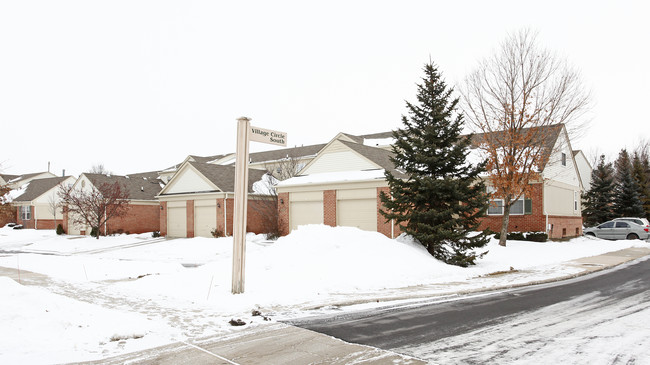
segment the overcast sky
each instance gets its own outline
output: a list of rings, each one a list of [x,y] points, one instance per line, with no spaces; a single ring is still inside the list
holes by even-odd
[[[211,155],[235,151],[236,119],[241,116],[252,118],[251,125],[287,132],[289,146],[326,143],[339,132],[362,134],[398,129],[407,99],[413,102],[424,64],[432,58],[450,86],[459,83],[473,70],[479,60],[492,54],[508,33],[527,27],[538,32],[539,44],[554,51],[579,69],[594,98],[590,128],[582,139],[573,141],[573,148],[593,154],[595,150],[614,156],[621,147],[633,148],[641,139],[649,139],[650,118],[645,110],[650,99],[650,3],[646,1],[296,1],[24,1],[0,0],[0,120],[2,127],[0,158],[3,173],[20,174],[47,170],[49,160],[52,172],[78,175],[98,162],[117,174],[160,170],[182,161],[188,154]],[[251,151],[273,148],[267,145],[252,143]]]

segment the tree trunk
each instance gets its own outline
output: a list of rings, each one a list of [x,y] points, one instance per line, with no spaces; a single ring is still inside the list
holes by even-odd
[[[509,202],[509,198],[508,200],[504,199],[504,212],[502,221],[502,225],[500,235],[499,245],[502,246],[506,247],[506,242],[508,230],[510,211],[511,204]]]

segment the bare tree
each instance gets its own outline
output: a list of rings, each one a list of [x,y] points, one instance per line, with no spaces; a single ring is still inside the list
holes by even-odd
[[[52,196],[48,198],[48,210],[52,215],[54,219],[54,228],[56,231],[57,223],[57,215],[59,210],[61,209],[59,204],[56,200],[56,193],[52,193],[54,194]]]
[[[539,177],[539,173],[546,163],[549,128],[565,125],[571,136],[583,129],[580,121],[589,106],[590,97],[583,87],[579,73],[549,51],[538,46],[536,42],[536,34],[526,29],[508,36],[495,54],[479,63],[478,68],[468,76],[461,90],[464,98],[462,107],[470,128],[479,135],[480,147],[488,161],[489,184],[494,188],[494,195],[503,199],[503,220],[501,230],[500,245],[505,246],[511,205],[532,188],[530,182]]]
[[[111,175],[112,173],[111,171],[107,170],[103,164],[101,163],[97,163],[99,164],[94,164],[91,169],[88,173],[96,174]]]
[[[124,186],[117,182],[111,183],[106,182],[97,184],[93,181],[92,189],[77,189],[72,185],[66,185],[62,186],[58,193],[61,200],[60,205],[67,209],[68,214],[71,219],[72,224],[83,226],[89,226],[96,229],[98,240],[100,233],[100,228],[112,218],[123,217],[128,211],[129,207],[128,203],[129,195]]]

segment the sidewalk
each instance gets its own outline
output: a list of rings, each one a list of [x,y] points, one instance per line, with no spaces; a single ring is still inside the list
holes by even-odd
[[[223,338],[210,338],[195,340],[191,343],[183,342],[95,362],[88,362],[87,364],[217,364],[384,364],[425,364],[426,362],[391,352],[366,346],[347,343],[329,336],[280,323],[271,324],[245,330],[235,337]],[[490,281],[495,276],[489,276],[472,279],[484,284],[468,288],[466,283],[451,283],[393,290],[380,296],[366,296],[361,300],[345,301],[344,297],[321,306],[346,306],[363,303],[380,302],[389,305],[389,301],[428,299],[507,289],[570,279],[613,267],[650,255],[650,248],[629,248],[596,256],[583,258],[567,262],[561,265],[576,269],[578,273],[556,277],[551,279],[526,281],[529,273],[515,271],[495,274],[511,276],[513,285],[490,286]]]

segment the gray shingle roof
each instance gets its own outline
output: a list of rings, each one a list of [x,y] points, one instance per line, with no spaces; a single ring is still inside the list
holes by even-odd
[[[157,177],[157,173],[154,177],[142,176],[137,176],[140,174],[133,174],[126,176],[85,173],[83,174],[95,185],[106,183],[112,184],[117,182],[123,185],[128,193],[129,199],[136,200],[157,200],[156,197],[162,189],[161,182]],[[151,173],[143,173],[147,175]]]
[[[289,148],[270,151],[258,152],[249,154],[250,162],[255,163],[269,161],[275,161],[287,158],[298,158],[312,156],[316,155],[327,144],[318,144],[316,145],[312,145]]]
[[[214,184],[223,192],[234,192],[235,167],[230,165],[227,166],[196,162],[189,162],[189,164],[196,168],[198,171]],[[253,193],[253,183],[260,181],[266,172],[261,170],[249,169],[248,188],[249,193]]]
[[[51,189],[65,180],[70,177],[55,177],[53,178],[48,178],[32,180],[29,184],[25,192],[15,199],[14,198],[14,202],[29,202],[37,198],[46,192]]]

